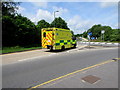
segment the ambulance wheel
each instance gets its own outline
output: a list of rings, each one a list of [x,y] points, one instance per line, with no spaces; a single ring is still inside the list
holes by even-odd
[[[65,45],[64,47],[63,45],[61,50],[65,50]]]
[[[73,48],[76,48],[76,44],[75,43]]]
[[[50,50],[51,51],[53,51],[53,47],[51,45]]]

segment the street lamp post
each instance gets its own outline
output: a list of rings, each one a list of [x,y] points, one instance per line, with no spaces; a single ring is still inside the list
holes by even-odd
[[[104,36],[105,30],[102,30],[101,33],[101,40],[105,41],[104,40]]]
[[[55,19],[55,13],[60,11],[54,11],[54,21]],[[54,28],[55,26],[55,21],[54,23]]]

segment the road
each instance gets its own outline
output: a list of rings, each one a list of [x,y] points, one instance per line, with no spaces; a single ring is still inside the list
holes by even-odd
[[[3,81],[2,82],[3,88],[27,88],[32,87],[39,84],[47,81],[61,76],[77,70],[93,65],[110,59],[117,58],[118,56],[118,48],[111,48],[103,49],[99,48],[101,49],[79,50],[72,52],[68,52],[68,51],[58,54],[60,53],[52,52],[56,54],[50,56],[42,57],[37,58],[24,61],[17,63],[10,64],[4,65],[2,67],[2,77]]]

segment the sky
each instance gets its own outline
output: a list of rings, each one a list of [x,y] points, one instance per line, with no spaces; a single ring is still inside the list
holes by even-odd
[[[94,25],[100,24],[104,26],[105,25],[110,26],[114,29],[118,28],[118,3],[116,2],[82,2],[73,2],[75,1],[69,2],[37,2],[29,0],[30,1],[24,2],[23,2],[19,5],[19,9],[16,11],[19,13],[23,16],[27,17],[28,18],[33,22],[36,23],[41,20],[43,19],[48,22],[51,23],[54,19],[54,11],[60,11],[55,13],[55,17],[60,17],[65,20],[69,28],[76,34],[80,34],[86,31]]]

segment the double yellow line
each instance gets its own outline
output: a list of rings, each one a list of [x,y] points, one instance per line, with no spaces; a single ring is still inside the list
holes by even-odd
[[[116,61],[114,60],[106,60],[108,61],[101,62],[101,63],[90,66],[79,70],[73,72],[59,77],[48,81],[40,84],[32,87],[27,90],[32,90],[34,88],[40,87],[41,86],[52,82],[63,78],[74,74],[79,72],[93,68],[97,66],[98,66],[112,62]],[[114,59],[120,60],[120,58],[116,58]]]

